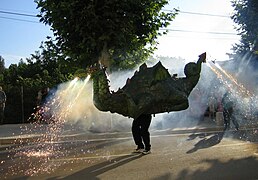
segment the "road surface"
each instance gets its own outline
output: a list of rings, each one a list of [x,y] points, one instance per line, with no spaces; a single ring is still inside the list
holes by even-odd
[[[76,180],[74,179],[101,180],[167,180],[196,179],[200,180],[205,179],[240,179],[247,180],[258,179],[258,130],[254,128],[244,130],[224,132],[216,130],[212,131],[197,131],[193,130],[185,132],[160,131],[151,133],[152,153],[148,155],[135,154],[131,153],[135,147],[130,133],[110,133],[93,136],[89,139],[82,136],[78,136],[54,142],[34,142],[22,144],[2,145],[0,151],[1,174],[0,179],[59,179]]]

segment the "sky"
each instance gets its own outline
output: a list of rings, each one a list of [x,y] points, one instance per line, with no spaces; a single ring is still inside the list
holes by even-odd
[[[232,45],[238,42],[240,38],[237,34],[235,27],[236,26],[230,17],[233,13],[233,8],[231,5],[231,0],[193,0],[195,1],[187,0],[171,0],[168,6],[163,9],[172,9],[173,7],[177,8],[182,12],[178,14],[174,20],[168,28],[179,31],[171,31],[166,35],[159,38],[159,42],[158,51],[155,53],[162,56],[179,56],[191,61],[197,57],[200,53],[207,52],[208,58],[215,59],[223,61],[228,59],[228,56],[225,54],[231,52]],[[202,14],[206,15],[202,15],[190,14],[187,12],[192,12]]]
[[[159,42],[158,49],[154,54],[159,56],[180,57],[190,61],[197,59],[200,53],[207,52],[209,58],[223,61],[228,59],[227,53],[231,52],[232,45],[239,41],[239,37],[234,27],[235,25],[229,17],[233,13],[233,9],[229,0],[170,0],[169,4],[163,9],[170,10],[177,7],[182,12],[177,15],[175,19],[168,28],[172,30],[166,35],[164,35],[158,39]],[[0,0],[0,25],[1,29],[0,38],[0,54],[5,60],[5,66],[9,67],[10,64],[14,64],[19,62],[21,58],[25,59],[38,50],[42,41],[45,41],[47,36],[52,36],[52,32],[49,27],[39,22],[38,18],[34,17],[17,15],[13,15],[8,12],[35,15],[39,13],[33,0]],[[197,13],[199,14],[189,14],[189,12]]]

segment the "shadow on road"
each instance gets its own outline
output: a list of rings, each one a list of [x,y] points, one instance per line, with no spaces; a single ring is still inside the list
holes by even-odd
[[[212,134],[208,133],[204,133],[192,134],[190,135],[188,140],[192,140],[196,138],[197,137],[204,138],[199,141],[199,142],[195,144],[193,148],[186,152],[189,153],[187,154],[195,152],[200,149],[208,148],[220,143],[224,135],[224,132],[219,132],[215,134],[208,138],[207,137],[207,136]]]
[[[137,159],[142,157],[144,155],[140,154],[129,154],[131,155],[127,155],[116,158],[115,159],[106,161],[84,169],[80,171],[65,177],[61,179],[67,180],[74,179],[82,179],[97,180],[99,179],[97,176],[111,170],[130,162]],[[49,180],[60,179],[59,177],[55,177],[53,178],[49,178]]]
[[[234,130],[225,131],[217,132],[212,132],[198,133],[194,133],[188,136],[188,141],[193,140],[197,138],[201,138],[201,140],[197,143],[195,144],[193,148],[186,152],[189,153],[187,154],[195,152],[200,149],[208,148],[216,145],[220,143],[223,138],[228,138],[237,139],[242,141],[257,142],[258,138],[258,131],[256,128],[250,129],[244,129],[236,131]]]
[[[245,157],[247,158],[237,159],[232,159],[226,162],[215,159],[207,160],[199,162],[202,163],[208,163],[210,168],[206,169],[199,169],[195,171],[194,172],[186,169],[182,170],[179,174],[177,178],[172,178],[176,180],[187,179],[196,179],[200,180],[209,179],[257,179],[258,177],[258,173],[257,169],[258,165],[258,161],[256,157]]]
[[[258,179],[258,173],[257,169],[258,165],[258,161],[257,158],[253,157],[246,157],[248,158],[236,159],[232,159],[225,162],[226,161],[220,161],[217,159],[212,159],[199,162],[199,164],[206,163],[204,164],[209,164],[208,167],[210,168],[206,169],[201,168],[194,171],[191,170],[186,168],[182,170],[175,176],[173,176],[173,174],[169,172],[164,174],[165,175],[158,176],[160,177],[151,178],[151,180],[172,180],[170,179],[179,180],[194,180],[199,179],[197,180],[216,179],[235,179]]]

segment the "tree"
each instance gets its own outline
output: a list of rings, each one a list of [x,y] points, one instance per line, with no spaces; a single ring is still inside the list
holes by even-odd
[[[9,68],[5,68],[1,74],[0,72],[0,85],[2,85],[5,91],[8,98],[7,99],[5,115],[5,123],[21,123],[21,117],[24,117],[26,122],[35,110],[36,103],[36,99],[38,91],[46,87],[52,88],[56,88],[59,83],[65,82],[71,79],[76,69],[70,68],[67,63],[63,64],[63,56],[56,54],[59,50],[51,50],[56,46],[49,45],[47,46],[45,41],[40,48],[40,50],[35,52],[31,57],[26,59],[26,63],[21,59],[18,64],[11,64]]]
[[[144,61],[156,48],[157,42],[157,38],[160,34],[159,29],[167,27],[174,18],[178,10],[168,13],[162,12],[161,8],[169,2],[166,0],[90,0],[86,1],[82,0],[35,0],[40,10],[40,21],[51,26],[55,36],[56,45],[58,46],[63,54],[72,59],[84,67],[94,64],[100,61],[107,66],[110,64],[114,66],[125,66],[124,61],[128,60],[128,64],[133,66]]]
[[[238,28],[237,29],[241,37],[240,43],[235,45],[233,49],[237,56],[243,57],[244,56],[249,56],[249,58],[258,60],[257,58],[258,50],[258,20],[257,22],[258,16],[258,1],[256,0],[233,0],[232,3],[232,7],[233,5],[235,11],[233,16],[232,17],[233,21],[237,24],[238,24]]]
[[[0,58],[0,74],[2,74],[5,69],[5,61],[3,57],[1,55]]]

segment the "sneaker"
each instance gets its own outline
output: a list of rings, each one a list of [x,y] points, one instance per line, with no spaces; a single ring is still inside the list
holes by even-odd
[[[141,153],[144,155],[150,154],[152,152],[149,150],[145,150]]]
[[[134,150],[133,153],[143,153],[144,149],[142,148],[138,148]]]

